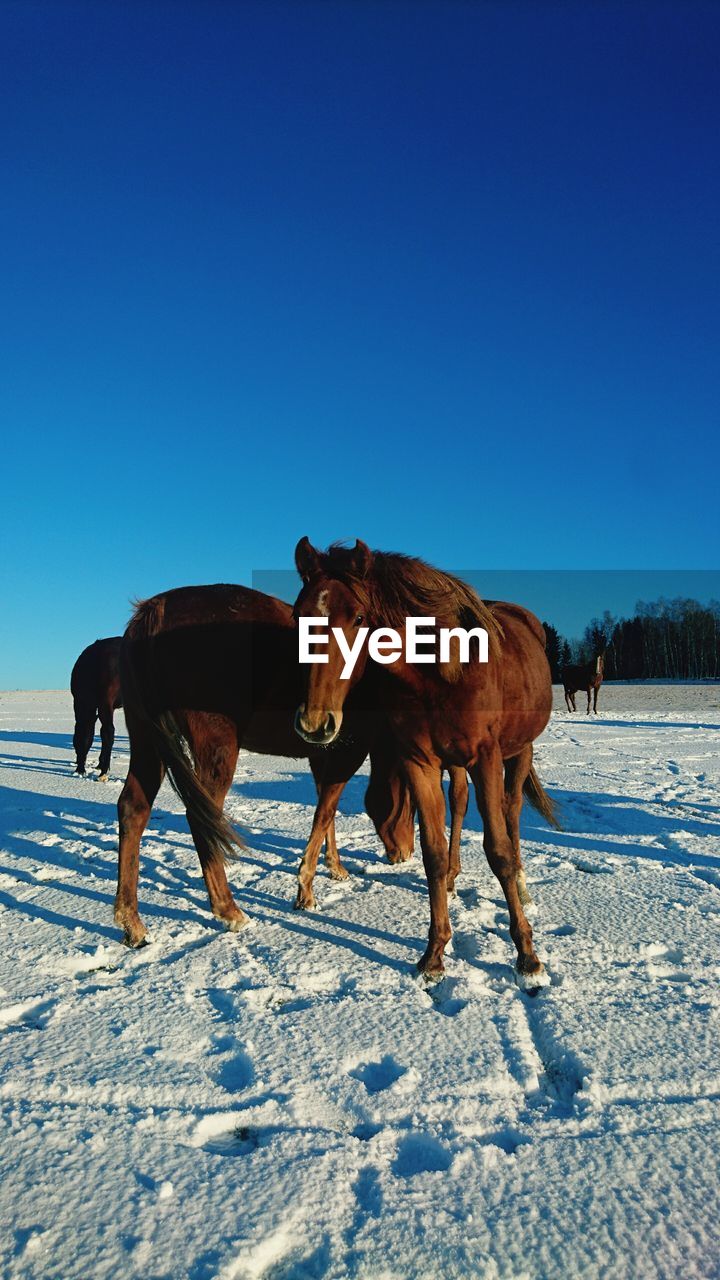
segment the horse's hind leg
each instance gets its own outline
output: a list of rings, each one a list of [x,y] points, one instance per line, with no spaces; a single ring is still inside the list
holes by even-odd
[[[593,710],[596,715],[597,713],[597,704],[598,698],[599,688],[597,685],[594,689],[594,697]]]
[[[521,905],[526,906],[533,902],[528,890],[521,858],[519,825],[523,799],[523,787],[532,766],[533,754],[532,744],[529,744],[521,753],[505,762],[504,795],[506,827],[517,857],[518,867],[516,881]]]
[[[96,711],[95,706],[86,705],[75,700],[74,704],[75,720],[73,743],[76,756],[76,763],[75,772],[79,775],[85,775],[87,756],[91,748],[95,733]]]
[[[345,880],[349,878],[349,873],[340,861],[336,839],[335,820],[333,816],[327,828],[325,836],[325,861],[331,878],[337,880]],[[315,783],[318,801],[321,793],[323,768],[321,761],[317,759],[311,759],[310,764]]]
[[[145,728],[135,728],[128,722],[131,745],[131,755],[128,775],[118,801],[119,835],[118,881],[114,913],[115,922],[124,929],[124,940],[127,945],[137,948],[145,941],[146,931],[138,913],[137,890],[138,886],[140,841],[161,783],[164,771],[162,760]]]
[[[591,711],[591,706],[592,686],[589,686],[587,690],[587,714],[589,715]]]
[[[114,738],[114,722],[112,705],[107,703],[100,706],[99,711],[101,730],[101,749],[99,761],[99,769],[100,781],[107,781]]]
[[[451,831],[449,849],[449,867],[447,883],[448,894],[453,894],[456,880],[461,871],[460,852],[460,846],[463,820],[467,811],[469,794],[466,768],[452,765],[449,770],[450,781],[449,790],[451,817]]]
[[[201,825],[188,816],[188,822],[199,859],[213,915],[226,924],[231,931],[237,932],[248,922],[248,918],[235,902],[226,875],[224,863],[213,851]],[[221,813],[225,798],[233,780],[238,754],[237,738],[233,732],[219,737],[215,735],[198,743],[197,737],[193,737],[192,745],[199,780]]]
[[[533,948],[532,931],[521,904],[518,883],[518,873],[521,865],[519,856],[508,833],[505,817],[503,763],[499,745],[495,743],[480,754],[478,762],[471,770],[484,830],[484,847],[490,868],[499,880],[508,906],[510,921],[510,931],[518,953],[517,970],[521,984],[527,989],[534,989],[544,984],[544,969]]]

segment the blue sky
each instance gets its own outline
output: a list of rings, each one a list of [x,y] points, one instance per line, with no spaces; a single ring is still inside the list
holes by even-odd
[[[290,566],[296,540],[360,536],[371,545],[419,554],[443,566],[489,569],[717,569],[719,197],[717,66],[720,6],[714,4],[372,2],[35,3],[6,1],[0,9],[2,353],[2,443],[0,687],[62,686],[78,650],[97,636],[122,631],[132,598],[191,581],[250,581],[253,569]],[[605,597],[590,612],[621,607]]]

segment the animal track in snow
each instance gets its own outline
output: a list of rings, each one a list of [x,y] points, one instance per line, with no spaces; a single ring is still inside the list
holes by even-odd
[[[57,1003],[56,999],[45,999],[41,997],[31,1000],[17,1003],[0,1008],[0,1029],[13,1027],[17,1029],[35,1030],[44,1028],[51,1012]]]
[[[685,958],[680,948],[673,948],[661,943],[652,943],[644,948],[647,972],[650,977],[656,980],[683,983],[692,981],[692,974],[679,967]]]
[[[597,863],[581,857],[571,857],[570,860],[577,870],[586,874],[601,875],[613,875],[616,868],[597,862]]]
[[[245,1156],[255,1150],[261,1143],[261,1132],[249,1126],[239,1123],[229,1128],[210,1135],[202,1144],[203,1148],[210,1153],[233,1157]]]
[[[420,1133],[409,1133],[400,1140],[392,1167],[393,1174],[405,1178],[410,1178],[423,1173],[447,1171],[452,1162],[451,1154],[433,1135]]]
[[[462,1011],[468,1004],[468,1000],[455,994],[459,985],[458,979],[446,977],[438,983],[427,987],[427,994],[431,999],[433,1007],[444,1016],[453,1017]]]
[[[255,1078],[255,1069],[250,1055],[233,1036],[216,1036],[214,1043],[213,1057],[218,1057],[220,1063],[214,1071],[215,1081],[223,1089],[229,1093],[239,1093],[250,1087]]]
[[[372,1061],[360,1064],[348,1072],[351,1077],[359,1080],[370,1094],[380,1093],[393,1085],[403,1076],[407,1073],[407,1068],[399,1064],[390,1055],[386,1055],[379,1061]]]

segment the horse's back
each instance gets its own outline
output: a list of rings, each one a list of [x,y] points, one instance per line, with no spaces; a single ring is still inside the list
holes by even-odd
[[[172,629],[219,624],[264,623],[292,627],[292,607],[285,602],[245,586],[232,584],[211,584],[174,588],[139,603],[125,633],[130,640],[150,637]]]
[[[129,687],[129,672],[143,684],[144,695],[156,710],[221,716],[236,722],[240,741],[244,744],[246,733],[252,738],[252,744],[263,735],[256,726],[267,722],[268,738],[283,736],[280,754],[295,747],[294,754],[301,755],[299,738],[296,744],[289,707],[294,709],[300,700],[297,641],[291,605],[242,585],[225,584],[177,588],[139,603],[124,637],[121,662],[124,683]],[[279,735],[271,726],[277,718],[288,722],[287,744],[283,735]]]
[[[96,708],[105,700],[109,699],[113,707],[121,706],[120,695],[119,658],[122,636],[100,638],[84,649],[74,664],[71,674],[70,687],[75,704]]]

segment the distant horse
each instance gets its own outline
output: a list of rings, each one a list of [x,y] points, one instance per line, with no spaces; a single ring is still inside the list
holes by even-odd
[[[519,817],[524,793],[548,820],[557,825],[553,808],[532,767],[533,743],[550,720],[552,689],[543,628],[534,615],[514,604],[485,605],[467,584],[412,557],[371,551],[359,540],[352,551],[336,545],[320,553],[304,537],[296,548],[296,563],[304,584],[295,606],[296,616],[328,617],[327,665],[307,665],[306,693],[296,715],[296,730],[308,742],[335,739],[342,729],[344,708],[364,692],[388,714],[419,816],[422,851],[429,889],[431,918],[428,946],[418,966],[430,977],[443,973],[443,952],[451,933],[446,896],[456,877],[445,834],[445,804],[441,781],[442,766],[469,769],[483,822],[485,853],[505,895],[510,917],[510,931],[518,952],[517,969],[520,985],[531,991],[547,982],[522,905],[522,872],[519,843]],[[354,642],[359,627],[396,629],[404,643],[407,617],[434,617],[437,627],[482,627],[488,634],[489,662],[481,663],[476,652],[462,664],[456,646],[445,663],[411,664],[402,653],[392,664],[381,667],[368,659],[367,637],[350,678],[340,679],[344,661],[332,628],[342,628],[347,645]],[[298,905],[312,904],[312,885],[322,834],[320,825],[312,832],[299,871]]]
[[[297,633],[290,605],[243,586],[217,585],[174,589],[139,604],[123,638],[120,663],[131,754],[128,777],[118,802],[120,845],[115,917],[129,945],[139,946],[146,938],[137,903],[140,840],[165,771],[183,800],[214,915],[236,931],[248,920],[234,901],[226,876],[223,859],[244,846],[223,815],[222,807],[233,778],[240,747],[263,754],[309,758],[319,797],[312,830],[326,836],[326,858],[331,876],[344,880],[348,873],[339,860],[333,824],[337,803],[344,786],[370,753],[372,774],[365,803],[392,863],[410,858],[414,841],[413,803],[385,716],[361,705],[349,705],[345,734],[333,749],[302,742],[293,729],[293,719],[305,677],[298,660]]]
[[[571,712],[577,711],[575,694],[581,690],[587,692],[587,714],[590,714],[591,704],[591,693],[593,697],[593,712],[597,714],[598,693],[604,677],[604,661],[605,651],[603,650],[594,657],[590,662],[583,664],[566,665],[562,668],[561,675],[567,708]]]
[[[75,773],[85,775],[87,758],[94,739],[96,721],[99,716],[101,729],[101,749],[98,768],[101,782],[107,779],[114,740],[114,711],[122,706],[119,669],[120,636],[97,640],[80,654],[72,670],[70,685],[74,704],[75,724],[73,742],[76,758]]]

